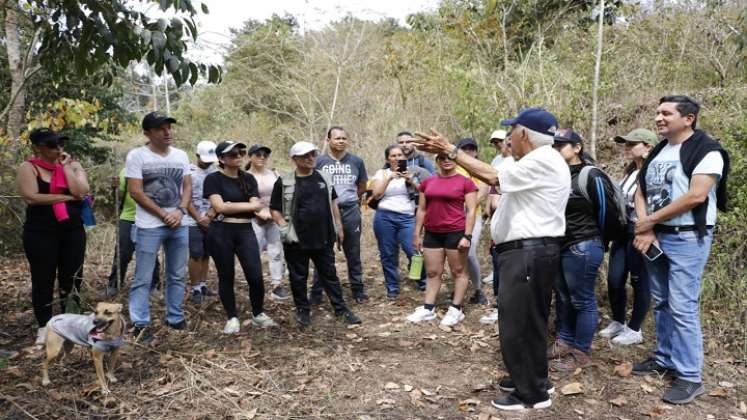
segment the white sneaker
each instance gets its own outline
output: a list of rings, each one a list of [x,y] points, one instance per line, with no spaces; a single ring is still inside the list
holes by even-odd
[[[39,346],[43,346],[45,344],[46,340],[46,327],[42,327],[37,329],[37,337],[36,339],[35,344]]]
[[[599,332],[599,336],[606,338],[610,338],[614,337],[623,332],[624,328],[624,325],[616,321],[612,321],[610,324]]]
[[[240,323],[238,318],[234,317],[234,318],[229,319],[226,324],[223,331],[226,334],[235,334],[239,333],[240,329]]]
[[[485,284],[492,284],[493,282],[493,274],[492,270],[489,274],[482,279],[482,283]]]
[[[449,326],[449,327],[453,326],[457,324],[465,318],[464,313],[460,310],[452,306],[450,306],[445,316],[441,321],[440,325],[445,326]]]
[[[492,311],[491,312],[491,313],[487,315],[482,316],[479,320],[480,323],[485,324],[493,324],[497,322],[498,320],[498,314],[497,309]]]
[[[624,330],[612,339],[612,343],[618,345],[631,345],[641,343],[643,342],[642,332],[633,330],[626,325],[625,324]]]
[[[436,318],[435,309],[431,310],[427,310],[424,306],[418,306],[412,314],[407,317],[407,321],[415,323],[423,321],[427,321],[432,320]]]
[[[272,319],[263,312],[259,314],[252,317],[251,324],[254,326],[262,328],[276,327],[277,325]]]

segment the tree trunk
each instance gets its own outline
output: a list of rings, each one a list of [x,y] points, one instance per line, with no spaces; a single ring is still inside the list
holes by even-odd
[[[11,81],[10,103],[8,108],[6,128],[7,135],[12,139],[18,139],[24,122],[26,91],[23,59],[21,53],[20,33],[19,28],[17,2],[11,0],[0,3],[5,10],[5,31],[6,45]]]
[[[592,119],[591,124],[590,155],[596,160],[597,130],[598,94],[599,81],[603,44],[603,29],[605,4],[604,0],[600,0],[599,5],[599,16],[596,55],[595,62],[593,86],[592,87]]]

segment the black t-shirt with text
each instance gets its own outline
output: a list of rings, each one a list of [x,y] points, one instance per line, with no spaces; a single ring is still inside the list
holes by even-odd
[[[295,229],[300,243],[292,245],[305,249],[321,249],[332,245],[335,240],[334,228],[329,206],[327,185],[322,175],[315,171],[310,176],[302,177],[296,176],[295,184],[296,198],[296,211],[292,216]],[[274,186],[271,197],[270,209],[283,212],[282,185],[282,179],[278,178]],[[332,195],[333,200],[338,198],[333,188]]]
[[[243,191],[238,178],[232,178],[219,171],[210,174],[206,177],[203,186],[203,197],[207,199],[212,195],[216,194],[220,195],[223,201],[232,203],[249,202],[252,197],[259,197],[258,188],[256,180],[250,173],[242,172],[248,194]],[[254,213],[249,212],[245,213],[239,213],[228,215],[228,217],[245,218],[250,218],[254,217]]]

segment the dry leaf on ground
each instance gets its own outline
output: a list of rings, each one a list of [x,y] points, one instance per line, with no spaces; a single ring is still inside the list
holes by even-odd
[[[621,407],[625,405],[627,402],[627,400],[621,395],[613,399],[612,399],[608,401],[613,405],[617,407]]]
[[[632,363],[628,362],[626,362],[619,365],[617,365],[614,369],[614,374],[620,377],[626,378],[630,376],[633,368]]]
[[[574,382],[566,385],[561,388],[561,393],[564,395],[571,395],[580,394],[584,393],[584,389],[583,384],[582,384],[578,382]]]
[[[724,398],[728,396],[729,392],[724,388],[715,388],[707,395],[714,397],[719,397]]]

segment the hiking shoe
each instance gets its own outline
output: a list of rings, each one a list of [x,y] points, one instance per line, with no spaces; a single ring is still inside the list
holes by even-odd
[[[625,325],[623,331],[616,336],[611,340],[612,343],[618,345],[629,345],[638,344],[643,342],[643,337],[641,331],[636,331],[632,329]]]
[[[427,321],[431,320],[436,319],[435,308],[431,310],[427,310],[424,306],[419,306],[413,313],[407,316],[406,320],[410,322],[417,323],[423,321]]]
[[[390,300],[397,300],[399,297],[399,292],[388,292],[387,295],[387,299]]]
[[[493,278],[495,273],[491,272],[481,280],[483,284],[492,284],[494,280]]]
[[[492,311],[488,314],[483,316],[478,321],[482,324],[493,324],[497,322],[498,320],[498,313],[497,309]]]
[[[548,349],[547,354],[547,359],[554,359],[562,357],[568,354],[568,353],[574,348],[559,339],[556,339],[553,343]]]
[[[192,289],[192,292],[189,298],[189,299],[192,304],[199,305],[203,303],[205,297],[202,292],[203,291],[199,290]]]
[[[38,346],[42,346],[45,344],[46,340],[46,327],[42,327],[37,329],[37,337],[35,343]]]
[[[490,303],[482,290],[476,290],[473,295],[469,300],[468,303],[473,304],[487,305]]]
[[[368,303],[370,299],[369,298],[365,293],[362,293],[357,295],[353,298],[356,304],[366,304]]]
[[[599,332],[599,336],[606,338],[612,338],[623,332],[626,326],[619,322],[613,320],[610,324]]]
[[[360,324],[362,323],[361,319],[351,311],[350,310],[346,310],[342,312],[337,314],[337,317],[342,319],[341,320],[345,323],[351,325]]]
[[[187,328],[187,323],[185,319],[182,319],[182,320],[176,323],[172,323],[166,322],[166,325],[170,328],[177,330],[183,330]]]
[[[460,310],[454,307],[455,306],[450,306],[446,314],[442,320],[441,319],[440,325],[444,326],[448,326],[450,327],[455,325],[462,321],[465,317],[464,313]]]
[[[675,374],[673,370],[662,366],[657,363],[653,357],[650,357],[642,362],[634,364],[632,371],[633,374],[638,375],[645,375],[651,373],[656,373],[660,375],[670,375]]]
[[[691,382],[683,379],[677,378],[672,383],[669,389],[664,394],[662,398],[663,401],[671,404],[686,404],[694,400],[698,396],[706,392],[702,383]]]
[[[235,334],[239,333],[240,329],[240,323],[238,318],[237,317],[233,317],[226,322],[223,332],[225,334]]]
[[[317,294],[316,293],[312,293],[309,297],[309,301],[310,305],[315,306],[321,305],[323,301],[323,298],[321,293]]]
[[[251,322],[252,325],[257,327],[262,328],[276,327],[277,325],[272,319],[263,312],[253,316]]]
[[[582,369],[591,366],[592,362],[589,355],[577,349],[574,348],[559,360],[553,364],[553,368],[557,371],[574,371],[577,369]]]
[[[271,299],[278,300],[285,300],[289,298],[290,297],[288,292],[283,286],[279,285],[276,285],[278,286],[274,287],[270,295]]]
[[[137,326],[133,328],[132,334],[134,341],[138,343],[146,344],[150,342],[154,339],[154,336],[148,327],[149,326],[137,327]]]
[[[515,392],[515,385],[513,381],[510,377],[504,377],[499,381],[498,386],[499,389],[506,392]],[[549,394],[553,394],[555,391],[555,387],[548,378],[546,381],[546,392]]]
[[[299,310],[301,311],[297,311],[296,317],[297,321],[298,322],[300,327],[303,328],[307,327],[311,325],[311,318],[310,311],[304,310]]]
[[[499,397],[491,401],[491,405],[498,409],[510,411],[517,411],[529,409],[536,409],[549,408],[552,404],[549,396],[546,400],[538,402],[532,404],[526,403],[513,393]]]

